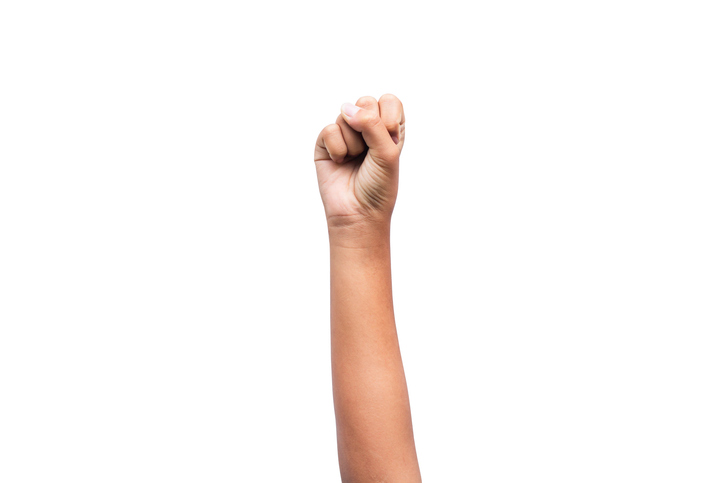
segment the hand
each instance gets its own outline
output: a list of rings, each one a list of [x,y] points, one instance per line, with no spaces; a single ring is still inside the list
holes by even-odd
[[[405,136],[405,118],[402,104],[394,95],[386,94],[378,100],[368,96],[360,98],[355,105],[344,104],[336,123],[326,126],[320,133],[316,144],[314,157],[320,191],[329,227],[342,227],[367,223],[389,223],[397,196],[399,159]]]

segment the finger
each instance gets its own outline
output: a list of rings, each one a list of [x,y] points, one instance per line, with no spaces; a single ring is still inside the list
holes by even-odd
[[[379,111],[378,102],[374,97],[370,96],[363,96],[358,99],[355,105],[361,108],[371,110],[375,110]]]
[[[355,106],[371,111],[379,113],[379,107],[378,102],[376,98],[371,96],[362,96],[356,101]]]
[[[355,157],[363,153],[366,148],[367,147],[361,134],[350,127],[344,119],[342,115],[340,114],[335,122],[340,126],[347,148],[347,157]]]
[[[372,109],[364,108],[347,103],[343,105],[341,109],[343,117],[349,126],[356,131],[361,133],[366,144],[369,148],[369,152],[372,157],[381,162],[390,163],[395,162],[399,155],[399,151],[381,120],[379,114],[376,100]]]
[[[378,102],[379,107],[380,117],[395,144],[400,146],[402,141],[402,127],[404,124],[404,112],[402,103],[397,97],[391,94],[386,94],[381,96]]]
[[[337,123],[326,126],[320,133],[317,142],[317,149],[315,152],[315,160],[324,159],[324,152],[325,150],[330,159],[336,162],[342,162],[347,154],[347,147],[340,127]]]

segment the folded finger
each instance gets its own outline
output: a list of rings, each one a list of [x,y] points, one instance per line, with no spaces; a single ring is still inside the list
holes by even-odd
[[[354,157],[360,155],[366,149],[366,145],[362,136],[363,135],[350,127],[341,114],[337,118],[336,122],[340,127],[343,136],[347,147],[347,156]]]
[[[323,148],[328,154],[329,158],[335,162],[342,162],[345,158],[347,154],[347,146],[340,126],[337,123],[326,126],[320,133],[317,143],[317,151],[315,154],[315,160],[322,159],[317,157],[324,154],[322,153],[318,154]]]
[[[402,128],[404,125],[404,110],[401,101],[395,96],[391,94],[384,94],[378,101],[380,117],[395,144],[400,144],[404,132]]]

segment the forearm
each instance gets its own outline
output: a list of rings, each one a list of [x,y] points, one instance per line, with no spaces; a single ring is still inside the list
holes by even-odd
[[[387,481],[419,481],[406,381],[398,344],[393,308],[391,275],[389,225],[354,230],[330,229],[331,295],[331,337],[334,401],[337,426],[339,459],[344,481],[374,481],[378,478]]]

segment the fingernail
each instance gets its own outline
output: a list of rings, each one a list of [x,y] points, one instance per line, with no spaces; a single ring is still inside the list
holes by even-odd
[[[399,144],[399,140],[398,136],[394,135],[391,136],[391,137],[393,141],[396,145]]]
[[[349,117],[354,117],[354,116],[361,108],[350,103],[344,103],[342,106],[342,112]]]

